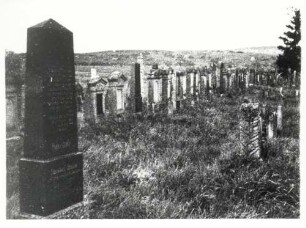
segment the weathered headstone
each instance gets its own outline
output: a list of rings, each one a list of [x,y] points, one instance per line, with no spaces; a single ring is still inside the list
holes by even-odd
[[[68,30],[54,20],[50,19],[28,29],[27,54],[26,64],[25,93],[25,122],[24,155],[19,164],[20,180],[20,212],[45,216],[83,200],[83,158],[82,153],[78,153],[77,120],[77,113],[75,83],[74,54],[73,47],[73,34]]]
[[[194,72],[192,72],[189,74],[190,80],[190,93],[192,97],[194,94],[194,88],[195,90],[194,85]]]
[[[96,123],[99,122],[101,117],[103,117],[106,113],[105,105],[107,86],[107,81],[102,78],[96,78],[90,80],[87,85],[87,88],[85,92],[84,103],[83,102],[84,108],[84,118],[86,122],[92,122]]]
[[[197,100],[199,95],[200,81],[200,71],[197,71],[195,75],[195,95],[197,98]]]
[[[213,71],[213,85],[216,86],[214,87],[218,89],[220,88],[220,84],[221,70],[218,66],[217,68],[216,66],[215,71]]]
[[[280,136],[281,136],[282,130],[282,106],[280,105],[278,105],[277,110],[277,135]]]
[[[223,77],[223,92],[227,92],[228,88],[228,75],[225,74]]]
[[[267,136],[267,138],[268,140],[274,138],[275,136],[275,113],[272,113],[268,118]]]
[[[120,116],[120,114],[124,113],[126,104],[124,94],[126,94],[127,80],[127,78],[122,74],[124,73],[117,71],[113,71],[109,76],[107,80],[108,80],[108,86],[105,99],[105,106],[106,112],[108,115],[115,116]],[[136,95],[135,96],[134,100],[135,104],[135,112],[137,112],[136,110],[137,102],[142,103],[141,96],[138,101]],[[136,89],[140,90],[139,85],[136,85],[136,79],[135,81],[135,88],[133,89]],[[136,92],[134,93],[137,94]],[[137,93],[139,94],[140,92]]]
[[[207,86],[208,88],[207,87],[208,91],[212,89],[212,75],[210,72],[208,75],[208,82]]]
[[[22,77],[22,72],[23,65],[22,61],[10,52],[6,52],[5,65],[5,81],[6,89],[5,87],[6,99],[6,137],[8,138],[16,136],[20,134],[20,128],[22,130],[23,120],[24,89]]]
[[[152,82],[154,82],[153,85],[153,94],[154,102],[155,104],[159,103],[161,95],[160,97],[160,94],[159,81],[160,80],[156,79]]]
[[[245,88],[248,89],[249,87],[249,83],[250,75],[248,71],[247,72],[245,76]]]
[[[241,149],[242,153],[246,155],[247,156],[256,157],[260,157],[261,150],[260,147],[260,127],[259,108],[259,104],[257,103],[244,103],[241,105],[240,112],[240,141]]]

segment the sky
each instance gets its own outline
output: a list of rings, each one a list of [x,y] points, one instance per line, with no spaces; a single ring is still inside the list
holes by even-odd
[[[269,46],[278,46],[281,42],[278,38],[286,29],[285,25],[290,22],[290,6],[302,8],[303,0],[175,0],[84,0],[80,1],[60,0],[0,0],[2,11],[0,17],[3,27],[4,48],[17,52],[26,52],[26,29],[46,19],[52,18],[74,33],[74,49],[76,53],[108,50],[135,49],[194,50],[218,49],[222,50],[248,47]]]

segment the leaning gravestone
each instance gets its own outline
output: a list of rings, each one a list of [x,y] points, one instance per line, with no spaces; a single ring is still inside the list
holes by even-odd
[[[25,86],[25,122],[24,155],[19,164],[20,178],[20,212],[45,216],[83,200],[83,157],[81,153],[78,153],[77,117],[73,40],[73,34],[54,20],[50,19],[35,26],[28,28],[27,54]]]

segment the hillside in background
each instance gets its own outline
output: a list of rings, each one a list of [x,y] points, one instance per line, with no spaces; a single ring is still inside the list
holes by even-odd
[[[212,62],[218,63],[220,60],[228,64],[228,66],[243,67],[249,67],[255,64],[264,68],[274,66],[277,54],[277,48],[271,47],[261,47],[259,48],[248,48],[233,50],[227,50],[223,51],[219,50],[195,51],[176,51],[154,50],[126,50],[106,51],[90,53],[75,54],[75,64],[78,65],[102,66],[123,65],[129,65],[136,61],[138,55],[142,52],[145,65],[151,65],[155,63],[162,67],[166,67],[180,65],[188,67],[193,66],[205,66]],[[255,58],[255,62],[250,61],[253,56]]]
[[[127,50],[105,51],[90,53],[75,53],[75,60],[76,70],[84,66],[88,66],[86,71],[90,73],[90,67],[95,66],[100,73],[104,71],[113,71],[118,70],[123,72],[128,76],[131,64],[135,62],[140,53],[143,53],[144,63],[147,68],[157,63],[160,68],[167,68],[171,66],[193,67],[198,67],[209,66],[212,62],[217,63],[221,61],[225,63],[228,67],[275,68],[275,63],[278,51],[276,47],[255,47],[230,50],[223,50],[183,51],[150,50]],[[15,69],[17,64],[11,64],[11,66],[5,66],[13,69],[6,69],[10,72],[16,71],[20,72],[21,79],[24,79],[25,69],[25,53],[20,53],[6,52],[6,62],[19,62],[19,69]],[[7,75],[7,77],[13,77],[14,74]]]

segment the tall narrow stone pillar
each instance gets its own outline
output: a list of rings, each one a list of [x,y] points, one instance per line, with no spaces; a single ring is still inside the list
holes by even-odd
[[[27,29],[27,38],[26,72],[25,83],[25,122],[24,155],[19,164],[20,182],[20,212],[45,216],[83,200],[83,156],[78,151],[77,120],[77,113],[75,79],[73,39],[73,34],[68,30],[54,20],[50,19]]]
[[[139,63],[135,63],[135,111],[136,113],[141,112],[142,112],[142,91],[141,87],[142,83],[140,67],[140,65]]]

